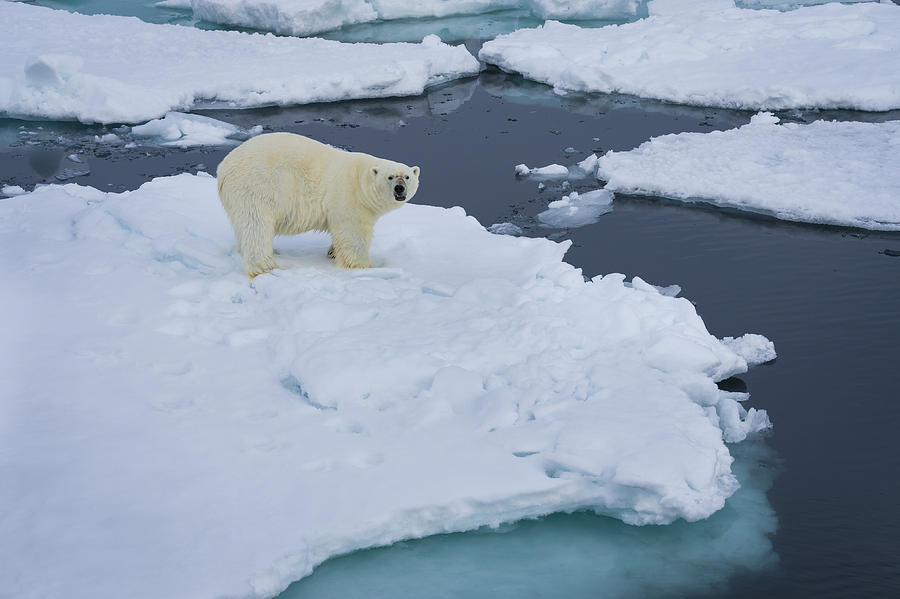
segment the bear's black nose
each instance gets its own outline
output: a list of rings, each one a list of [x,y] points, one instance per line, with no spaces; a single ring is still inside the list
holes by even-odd
[[[405,187],[402,185],[397,184],[399,185],[395,185],[394,190],[395,195],[403,195],[405,191]]]

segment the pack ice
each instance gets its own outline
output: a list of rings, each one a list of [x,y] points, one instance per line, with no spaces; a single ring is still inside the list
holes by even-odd
[[[428,86],[479,73],[478,61],[463,47],[446,46],[435,36],[427,36],[422,43],[350,44],[318,39],[301,39],[145,23],[135,18],[101,15],[87,16],[14,2],[0,2],[0,21],[17,25],[6,29],[0,59],[0,115],[70,120],[88,123],[137,123],[160,117],[173,110],[186,110],[201,101],[216,101],[239,107],[306,103],[359,98],[418,95]]]
[[[617,273],[584,280],[581,271],[561,261],[569,243],[491,234],[462,210],[410,205],[379,220],[374,234],[371,270],[340,271],[325,256],[330,240],[322,233],[277,239],[279,269],[248,284],[211,176],[185,174],[151,181],[134,191],[116,194],[74,184],[47,186],[0,202],[1,261],[5,276],[0,308],[8,316],[0,360],[0,505],[0,588],[18,598],[271,597],[333,555],[405,539],[575,510],[591,510],[637,525],[701,520],[720,509],[737,487],[727,444],[770,427],[766,412],[740,406],[746,395],[721,392],[715,383],[774,356],[774,347],[760,335],[722,341],[709,334],[691,302]]]
[[[703,201],[726,207],[761,213],[792,221],[847,226],[876,230],[900,230],[900,171],[897,167],[897,156],[900,151],[900,120],[881,123],[818,121],[808,124],[784,123],[770,113],[759,113],[745,126],[727,131],[670,134],[654,138],[631,151],[607,153],[599,159],[597,177],[608,181],[605,188],[615,192],[647,194],[687,201]]]
[[[573,2],[558,0],[432,0],[424,2],[411,2],[403,0],[190,0],[190,6],[197,18],[216,23],[249,27],[289,35],[303,36],[335,29],[348,25],[384,20],[411,18],[436,18],[457,15],[475,15],[503,10],[518,9],[541,18],[594,19],[611,19],[634,17],[639,4],[638,0],[577,0]]]
[[[485,43],[479,54],[481,60],[554,87],[560,94],[567,91],[623,93],[686,104],[744,109],[839,108],[879,111],[900,108],[900,6],[891,3],[829,4],[799,8],[788,12],[736,8],[730,0],[652,0],[649,4],[650,17],[631,23],[592,29],[551,21],[536,29],[522,29]]]

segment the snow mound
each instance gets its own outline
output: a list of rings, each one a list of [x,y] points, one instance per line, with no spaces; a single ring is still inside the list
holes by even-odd
[[[186,110],[201,101],[214,101],[237,107],[325,102],[357,98],[417,95],[430,86],[478,73],[478,62],[464,47],[444,45],[436,36],[427,36],[422,43],[348,44],[318,39],[298,39],[224,31],[206,31],[182,26],[149,24],[133,18],[102,15],[88,16],[12,2],[0,2],[0,21],[17,24],[4,34],[4,48],[0,56],[0,114],[105,123],[138,123],[161,117],[171,110]],[[196,61],[185,57],[203,57]]]
[[[631,151],[608,153],[599,159],[598,177],[608,181],[605,187],[616,192],[656,195],[686,201],[704,201],[727,207],[772,215],[790,221],[858,227],[876,230],[900,230],[900,170],[895,165],[900,146],[900,120],[880,123],[817,121],[809,124],[779,123],[779,119],[768,113],[759,113],[748,124],[736,129],[706,133],[679,133],[654,138]]]
[[[579,227],[596,222],[602,215],[612,211],[613,193],[605,189],[598,189],[579,194],[574,191],[558,200],[550,203],[548,209],[538,214],[537,219],[545,225],[550,227],[565,228]]]
[[[277,239],[282,269],[247,283],[212,176],[186,174],[152,180],[135,191],[115,194],[73,184],[49,186],[0,202],[0,264],[6,273],[0,307],[9,316],[0,357],[0,480],[0,554],[5,558],[0,587],[17,598],[72,597],[270,597],[331,556],[406,539],[530,518],[554,512],[588,509],[636,524],[702,520],[721,508],[737,487],[726,442],[768,425],[764,412],[746,411],[715,382],[747,370],[747,361],[709,333],[689,300],[669,296],[640,279],[611,274],[587,281],[561,258],[570,244],[491,234],[461,210],[410,205],[379,220],[371,249],[376,269],[338,270],[325,256],[330,240],[322,233]]]
[[[552,21],[535,29],[522,29],[483,44],[479,59],[564,91],[623,93],[687,104],[745,109],[782,109],[798,107],[843,108],[878,111],[900,108],[900,5],[871,3],[847,5],[838,3],[801,8],[788,12],[737,8],[729,1],[655,0],[650,3],[650,17],[624,25],[590,29]]]
[[[249,27],[287,35],[304,36],[339,28],[344,26],[381,20],[438,18],[456,15],[474,15],[512,9],[521,9],[540,18],[585,19],[610,19],[629,18],[635,16],[639,4],[638,0],[579,0],[572,2],[557,0],[432,0],[425,2],[409,2],[405,0],[190,0],[191,7],[197,18],[216,23]]]

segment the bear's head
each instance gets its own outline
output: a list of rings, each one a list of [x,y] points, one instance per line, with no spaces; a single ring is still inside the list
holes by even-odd
[[[410,167],[404,164],[390,161],[384,161],[377,166],[372,167],[370,172],[376,191],[377,196],[387,210],[399,207],[413,197],[418,188],[420,170],[418,166]]]

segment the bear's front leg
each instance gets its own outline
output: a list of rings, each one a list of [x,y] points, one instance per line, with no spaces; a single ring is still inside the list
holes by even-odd
[[[339,229],[331,232],[333,242],[328,252],[329,257],[334,259],[337,266],[341,268],[353,269],[370,267],[369,250],[372,231],[355,231],[348,229]]]

